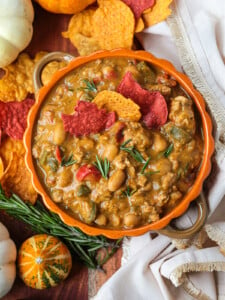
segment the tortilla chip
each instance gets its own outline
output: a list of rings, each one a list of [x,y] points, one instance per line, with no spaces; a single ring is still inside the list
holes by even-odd
[[[13,138],[14,139],[21,139],[22,141],[23,135],[27,126],[27,116],[29,111],[31,107],[34,103],[34,99],[26,99],[21,102],[14,101],[5,103],[5,102],[0,101],[0,127],[2,132],[7,135]]]
[[[127,72],[118,86],[116,90],[124,96],[124,97],[131,98],[136,104],[140,106],[140,108],[142,115],[143,121],[148,128],[157,128],[165,124],[167,120],[168,115],[168,111],[167,104],[165,99],[160,92],[156,91],[153,92],[143,89],[137,81],[135,81],[131,72]]]
[[[144,22],[142,18],[139,18],[136,24],[135,31],[135,33],[141,32],[145,27]]]
[[[79,33],[76,33],[71,39],[71,41],[73,44],[77,49],[80,55],[83,56],[88,55],[96,51],[101,49],[100,46],[95,38],[91,37],[87,37]]]
[[[93,9],[88,9],[74,15],[70,20],[69,24],[68,29],[67,31],[62,33],[62,35],[63,37],[72,39],[75,34],[79,33],[87,37],[91,37],[92,36],[93,22],[92,18],[95,12],[95,10]]]
[[[122,0],[125,3],[129,6],[134,14],[134,15],[137,21],[140,18],[144,10],[151,8],[154,5],[155,1],[155,0]]]
[[[143,19],[146,27],[149,27],[162,21],[166,19],[171,13],[172,12],[169,6],[173,0],[156,0],[156,1],[155,5],[151,8],[151,11],[147,10],[142,14]]]
[[[100,46],[95,38],[93,38],[93,16],[95,12],[95,9],[87,9],[89,10],[85,10],[80,13],[74,15],[71,19],[69,23],[68,29],[67,31],[62,33],[62,37],[69,38],[71,42],[77,49],[80,55],[82,56],[90,54],[100,49]]]
[[[53,61],[46,65],[43,70],[41,76],[42,83],[45,85],[49,82],[53,74],[60,69],[64,67],[69,63],[65,61]]]
[[[40,51],[33,60],[28,55],[24,53],[20,54],[18,58],[15,62],[4,68],[5,74],[0,80],[0,100],[5,102],[14,101],[21,101],[25,99],[29,93],[34,93],[32,78],[34,67],[36,62],[46,53]]]
[[[15,141],[10,138],[6,138],[2,143],[0,149],[0,154],[5,167],[4,172],[0,180],[0,182],[4,190],[8,195],[13,192],[20,196],[23,200],[31,202],[33,205],[35,202],[37,197],[37,193],[33,187],[30,173],[27,168],[25,162],[25,149],[23,145],[22,141]]]
[[[104,108],[108,110],[109,111],[115,111],[117,114],[119,118],[130,121],[137,121],[141,118],[140,107],[130,99],[126,98],[117,92],[105,90],[100,92],[99,92],[93,101],[98,107],[99,108]]]
[[[95,12],[93,16],[93,36],[99,43],[101,49],[107,50],[111,50],[117,48],[124,48],[131,49],[133,42],[133,37],[135,25],[135,19],[133,14],[130,8],[126,4],[121,1],[117,0],[98,0],[99,8]]]
[[[70,133],[71,135],[78,136],[86,136],[92,133],[98,133],[110,127],[114,124],[116,120],[116,116],[115,112],[108,112],[104,109],[99,109],[95,103],[91,102],[83,101],[79,101],[75,108],[75,113],[72,115],[62,114],[62,118],[65,131]]]

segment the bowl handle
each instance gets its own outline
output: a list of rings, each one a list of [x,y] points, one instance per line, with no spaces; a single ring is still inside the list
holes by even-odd
[[[70,61],[74,59],[74,58],[75,57],[70,54],[62,52],[51,52],[42,57],[35,66],[33,74],[33,81],[35,93],[36,94],[43,85],[41,78],[42,72],[45,66],[49,63],[53,61],[65,61],[69,63]]]
[[[203,226],[206,220],[208,214],[208,210],[206,202],[206,200],[203,193],[201,193],[199,197],[195,200],[198,207],[198,216],[195,223],[190,227],[186,229],[180,229],[174,228],[172,224],[171,223],[167,226],[161,230],[157,230],[157,233],[159,233],[175,239],[187,239],[191,237],[200,230]]]

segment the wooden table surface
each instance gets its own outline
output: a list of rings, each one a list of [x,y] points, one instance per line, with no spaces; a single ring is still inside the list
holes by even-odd
[[[120,264],[122,251],[120,250],[104,265],[105,272],[89,270],[82,264],[74,260],[72,270],[68,278],[56,287],[45,290],[36,290],[28,287],[17,277],[12,289],[2,300],[17,300],[21,299],[40,300],[38,299],[49,300],[85,300],[94,295],[102,284],[119,268]],[[34,27],[34,32],[32,40],[29,46],[25,51],[33,57],[37,51],[63,51],[68,52],[74,55],[77,55],[77,51],[68,39],[62,38],[61,33],[67,29],[68,22],[71,17],[70,15],[66,15],[52,14],[44,10],[34,3],[35,14]],[[33,234],[29,228],[25,224],[14,219],[0,212],[0,220],[8,229],[12,238],[15,242],[18,248],[22,242]]]

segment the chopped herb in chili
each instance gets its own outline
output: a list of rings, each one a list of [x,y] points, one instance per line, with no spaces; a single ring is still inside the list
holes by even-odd
[[[64,157],[63,157],[61,162],[61,166],[69,166],[74,164],[78,161],[73,159],[73,155],[71,154],[67,160],[64,155]]]
[[[108,175],[110,167],[110,163],[106,158],[103,160],[96,155],[96,162],[94,164],[97,169],[101,172],[102,176],[106,179],[108,178]]]
[[[164,154],[165,157],[168,157],[171,153],[173,151],[174,145],[171,143],[165,151]]]
[[[137,161],[142,163],[146,163],[145,159],[143,157],[139,151],[133,146],[127,147],[127,144],[131,142],[132,140],[133,139],[129,139],[123,143],[120,147],[120,150],[122,150],[128,153]]]

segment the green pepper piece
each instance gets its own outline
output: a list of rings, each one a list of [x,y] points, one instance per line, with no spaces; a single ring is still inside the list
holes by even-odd
[[[77,192],[77,196],[79,197],[84,196],[88,196],[86,195],[90,194],[91,190],[85,185],[80,185],[78,188]]]
[[[46,161],[48,152],[45,150],[43,150],[40,157],[39,161],[41,165],[44,165]]]
[[[56,172],[58,169],[58,162],[54,157],[50,157],[47,162],[53,172]]]
[[[155,83],[156,78],[156,74],[155,73],[146,63],[147,62],[142,61],[138,63],[136,67],[137,67],[138,71],[142,73],[144,83],[148,83],[152,84]]]

